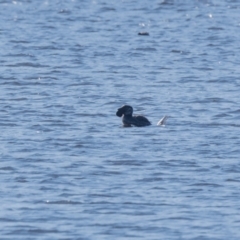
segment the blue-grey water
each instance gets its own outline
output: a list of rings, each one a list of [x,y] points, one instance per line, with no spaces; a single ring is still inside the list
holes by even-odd
[[[128,0],[116,1],[96,0],[90,1],[66,0],[37,1],[31,0],[0,0],[0,7],[0,170],[0,239],[76,239],[93,240],[131,239],[236,240],[240,239],[240,104],[240,0],[160,0],[146,1]],[[146,115],[153,124],[148,127],[122,128],[121,119],[114,114],[124,104],[133,105],[135,113]],[[155,125],[164,114],[170,117],[163,128]],[[149,32],[148,36],[138,35],[139,32]]]

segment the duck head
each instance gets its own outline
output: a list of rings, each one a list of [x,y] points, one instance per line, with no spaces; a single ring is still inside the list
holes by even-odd
[[[130,115],[130,117],[133,113],[133,108],[129,105],[125,105],[123,106],[117,110],[116,114],[118,117],[122,117],[124,115]]]

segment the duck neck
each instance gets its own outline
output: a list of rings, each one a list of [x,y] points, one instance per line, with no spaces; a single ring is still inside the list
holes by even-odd
[[[123,114],[123,116],[128,118],[132,118],[132,114]]]

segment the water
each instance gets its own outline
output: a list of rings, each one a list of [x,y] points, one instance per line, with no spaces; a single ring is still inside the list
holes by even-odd
[[[9,1],[1,0],[0,5],[0,64],[0,120],[1,132],[0,143],[1,215],[0,239],[188,239],[240,239],[240,191],[239,134],[240,40],[240,1],[222,1],[195,0],[113,1]],[[117,108],[126,103],[133,105],[135,113],[145,114],[154,125],[144,128],[122,128],[120,119],[115,114]],[[170,117],[165,127],[159,127],[155,124],[164,114]],[[139,36],[137,32],[148,32],[150,36]]]

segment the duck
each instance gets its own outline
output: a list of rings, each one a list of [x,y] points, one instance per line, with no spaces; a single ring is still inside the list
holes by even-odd
[[[151,123],[145,116],[139,115],[133,115],[133,107],[129,105],[124,105],[118,109],[116,113],[117,116],[122,118],[122,122],[124,127],[129,127],[134,126],[139,127],[150,126],[151,124]],[[164,124],[166,120],[167,116],[165,116],[156,124],[159,125],[164,125]]]

